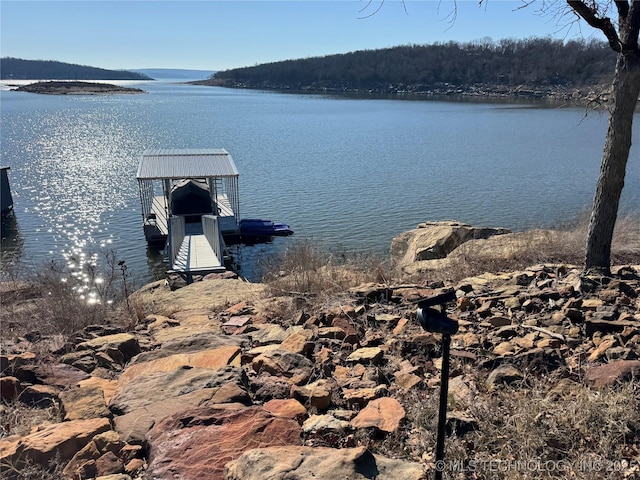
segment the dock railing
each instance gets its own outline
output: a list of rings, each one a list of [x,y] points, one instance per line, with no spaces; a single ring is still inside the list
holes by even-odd
[[[217,216],[209,215],[202,215],[202,226],[204,234],[215,255],[222,265],[222,251],[221,238]]]
[[[172,268],[182,245],[185,235],[185,221],[184,217],[178,216],[173,216],[169,220],[170,222],[169,235],[170,266]]]

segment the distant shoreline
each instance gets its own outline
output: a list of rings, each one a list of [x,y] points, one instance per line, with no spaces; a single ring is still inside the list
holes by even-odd
[[[110,84],[89,82],[71,81],[48,81],[44,82],[38,82],[27,85],[16,87],[14,91],[54,95],[95,95],[118,94],[137,94],[146,93],[145,91],[137,88],[125,87]]]
[[[422,86],[410,86],[379,88],[356,88],[338,87],[330,88],[326,87],[302,86],[295,87],[288,85],[272,84],[268,82],[256,83],[236,81],[232,80],[208,79],[209,80],[189,82],[196,85],[218,86],[227,88],[261,90],[269,90],[292,93],[313,94],[352,95],[404,99],[410,98],[419,99],[423,98],[442,99],[448,98],[489,99],[511,101],[516,100],[543,101],[575,105],[588,105],[595,108],[602,107],[610,100],[610,87],[606,85],[595,85],[579,88],[569,88],[557,86],[538,87],[523,85],[512,86],[500,85],[466,85],[438,84],[426,88]]]

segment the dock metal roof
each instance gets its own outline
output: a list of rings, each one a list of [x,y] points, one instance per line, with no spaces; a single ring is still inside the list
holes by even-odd
[[[221,177],[238,177],[239,175],[231,155],[224,149],[156,149],[154,150],[146,150],[141,156],[136,178],[140,180],[188,178]]]

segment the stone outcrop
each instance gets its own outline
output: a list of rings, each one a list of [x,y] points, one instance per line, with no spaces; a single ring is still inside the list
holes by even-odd
[[[586,374],[586,381],[591,383],[597,388],[609,387],[620,382],[626,382],[636,378],[640,378],[640,360],[619,360],[606,364],[590,368]]]
[[[391,249],[391,256],[398,265],[405,266],[420,261],[444,258],[465,242],[476,239],[485,239],[495,235],[510,233],[509,229],[498,228],[474,227],[464,223],[453,221],[439,221],[435,222],[427,222],[419,224],[416,229],[404,232],[392,240]]]
[[[464,265],[467,259],[485,260],[499,265],[502,259],[509,260],[517,259],[524,253],[537,250],[546,251],[550,244],[566,242],[571,242],[570,234],[566,232],[550,230],[531,230],[523,232],[505,233],[492,235],[485,238],[468,239],[452,250],[444,257],[427,260],[411,260],[416,255],[405,255],[398,264],[406,275],[418,275],[432,271],[437,271],[457,265]],[[392,255],[395,261],[399,259]],[[581,244],[575,248],[582,248]],[[494,275],[488,272],[488,276]]]
[[[175,312],[192,311],[199,309],[213,310],[248,301],[255,303],[262,297],[266,289],[265,285],[246,282],[240,279],[217,279],[213,279],[190,284],[188,289],[180,289],[172,291],[164,285],[164,281],[157,281],[142,288],[132,295],[132,300],[146,304],[154,304],[159,306],[155,314],[168,316]]]

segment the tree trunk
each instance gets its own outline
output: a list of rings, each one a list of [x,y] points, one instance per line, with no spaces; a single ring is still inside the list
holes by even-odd
[[[631,144],[633,117],[640,93],[640,55],[636,52],[631,53],[619,53],[612,86],[612,103],[610,110],[606,140],[603,153],[600,174],[597,185],[588,231],[585,268],[587,272],[610,274],[611,246],[621,193],[624,185],[625,172]]]

